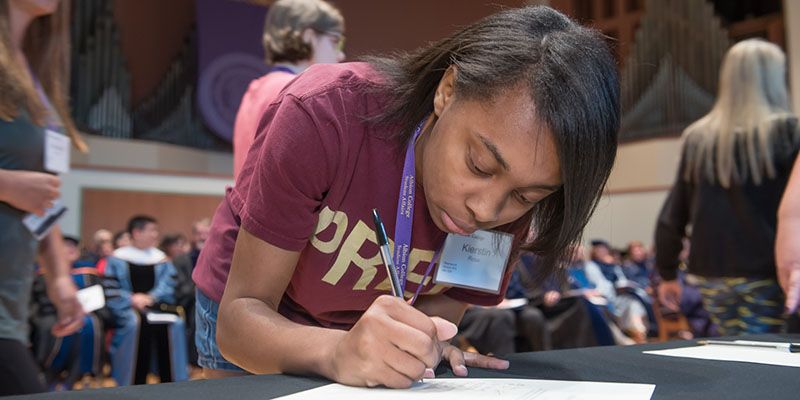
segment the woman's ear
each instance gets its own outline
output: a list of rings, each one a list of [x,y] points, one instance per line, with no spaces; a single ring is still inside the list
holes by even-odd
[[[450,65],[443,75],[436,89],[434,100],[434,113],[438,118],[441,114],[454,98],[454,88],[457,71],[456,66]]]
[[[312,51],[315,46],[314,45],[314,40],[316,39],[316,35],[315,31],[310,28],[306,28],[302,33],[302,39],[305,44],[309,45],[312,49]]]

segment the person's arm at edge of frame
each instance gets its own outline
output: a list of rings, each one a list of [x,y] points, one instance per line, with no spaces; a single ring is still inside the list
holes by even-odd
[[[57,309],[58,319],[52,330],[54,336],[65,336],[73,333],[82,327],[85,314],[82,307],[77,298],[77,288],[70,273],[70,266],[66,263],[63,250],[63,240],[60,227],[56,224],[50,232],[39,244],[38,262],[45,271],[45,278],[48,296]]]
[[[785,311],[790,314],[796,311],[800,302],[800,157],[797,157],[779,207],[778,214],[778,222],[776,235],[775,256],[778,280],[786,296]]]
[[[663,280],[658,286],[658,298],[662,306],[675,310],[679,310],[681,295],[681,287],[677,277],[679,262],[679,255],[683,248],[682,241],[686,234],[685,230],[689,219],[689,196],[690,186],[684,179],[684,163],[682,158],[675,182],[658,216],[655,235],[656,253],[656,268]]]

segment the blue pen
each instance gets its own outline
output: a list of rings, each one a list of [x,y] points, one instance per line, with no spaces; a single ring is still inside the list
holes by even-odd
[[[743,340],[728,341],[722,340],[700,340],[697,344],[706,345],[717,345],[738,346],[756,348],[763,348],[774,349],[794,353],[800,352],[800,344],[796,343],[770,342],[751,341]]]
[[[387,269],[387,273],[391,282],[392,292],[395,297],[403,298],[403,290],[399,278],[396,267],[393,262],[393,258],[390,251],[388,239],[384,225],[378,213],[377,209],[373,209],[372,212],[376,235],[382,260]]]
[[[372,210],[375,231],[380,251],[381,257],[386,268],[391,283],[393,296],[403,299],[403,291],[395,265],[390,251],[388,239],[384,225],[378,213],[377,209]],[[421,377],[418,382],[424,382]]]

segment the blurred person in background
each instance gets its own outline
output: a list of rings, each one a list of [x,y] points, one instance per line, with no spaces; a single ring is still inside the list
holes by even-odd
[[[613,305],[613,313],[617,317],[620,328],[637,343],[645,343],[648,335],[648,331],[654,320],[651,310],[650,298],[643,289],[626,277],[621,266],[614,255],[608,242],[601,240],[593,240],[591,250],[591,262],[597,265],[607,281],[611,283],[611,288],[604,295]]]
[[[88,248],[84,258],[88,261],[92,263],[100,275],[104,274],[107,258],[114,252],[113,235],[108,229],[99,229],[94,234],[92,238],[92,246]]]
[[[131,237],[129,232],[123,230],[116,233],[113,238],[113,246],[114,250],[131,245]]]
[[[52,390],[71,389],[76,382],[89,376],[96,378],[102,377],[101,367],[103,360],[104,327],[110,326],[111,316],[107,308],[103,307],[92,312],[84,317],[84,325],[79,331],[69,336],[57,337],[51,334],[51,329],[56,320],[56,310],[46,295],[44,271],[38,270],[34,282],[30,316],[32,350],[39,364],[44,371],[47,384]],[[81,260],[81,255],[78,237],[63,236],[64,260],[71,268],[70,273],[76,285],[81,289],[96,285],[102,285],[103,280],[91,260]]]
[[[113,244],[113,235],[108,229],[99,229],[93,234],[91,246],[88,250],[87,259],[96,263],[100,260],[111,255],[114,249]]]
[[[627,255],[622,267],[623,272],[627,279],[634,282],[644,289],[649,291],[653,269],[652,265],[653,261],[649,256],[645,247],[640,241],[632,241],[628,243],[627,251]]]
[[[185,360],[186,348],[176,349],[183,353],[174,353],[175,349],[167,346],[179,346],[171,332],[166,332],[170,339],[166,340],[162,323],[149,321],[148,313],[162,311],[161,305],[174,305],[175,269],[165,253],[157,248],[159,233],[157,221],[152,217],[144,215],[138,215],[131,218],[127,227],[131,238],[131,245],[117,249],[108,260],[105,275],[119,283],[116,292],[118,296],[109,301],[109,306],[114,313],[118,326],[113,335],[111,345],[112,373],[118,385],[144,384],[151,367],[151,360],[154,353],[157,357],[159,374],[162,382],[186,379],[185,365],[180,365],[170,360],[171,355],[178,354]],[[185,347],[184,338],[185,334],[183,320],[175,319],[181,338],[180,343]]]
[[[186,254],[189,248],[186,236],[180,233],[171,233],[165,235],[160,242],[158,247],[166,256],[167,260],[173,261],[178,257]]]
[[[267,74],[251,83],[243,98],[235,121],[233,137],[234,161],[234,179],[238,178],[244,164],[245,158],[252,144],[262,115],[267,105],[276,100],[281,89],[297,75],[315,63],[337,63],[344,60],[344,20],[339,10],[324,0],[277,0],[270,5],[265,21],[262,39],[267,64],[271,67]]]
[[[718,97],[711,111],[686,129],[683,134],[682,155],[676,179],[659,217],[656,230],[656,266],[662,278],[658,291],[662,304],[677,310],[681,297],[681,287],[677,277],[683,238],[690,237],[689,271],[699,284],[705,307],[722,336],[777,332],[783,327],[784,295],[776,279],[775,241],[778,207],[800,144],[800,133],[796,117],[790,110],[786,78],[786,62],[784,53],[778,46],[759,39],[749,39],[736,44],[726,53],[720,72]],[[686,232],[691,225],[691,236]]]
[[[45,144],[69,139],[76,148],[85,151],[87,147],[79,135],[70,116],[67,103],[69,54],[69,10],[66,1],[0,0],[0,256],[0,381],[0,395],[23,394],[44,391],[45,387],[39,379],[39,371],[28,347],[28,319],[34,264],[36,260],[45,271],[46,291],[56,308],[57,320],[51,329],[55,336],[69,335],[81,327],[84,314],[76,295],[76,289],[63,254],[61,230],[56,223],[39,242],[22,220],[31,213],[43,216],[59,197],[60,180],[51,164],[45,158]]]

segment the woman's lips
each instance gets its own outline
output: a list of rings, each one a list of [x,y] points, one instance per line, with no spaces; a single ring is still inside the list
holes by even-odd
[[[442,221],[446,228],[452,233],[466,236],[471,234],[476,229],[464,229],[451,218],[448,213],[442,210],[441,217]]]

